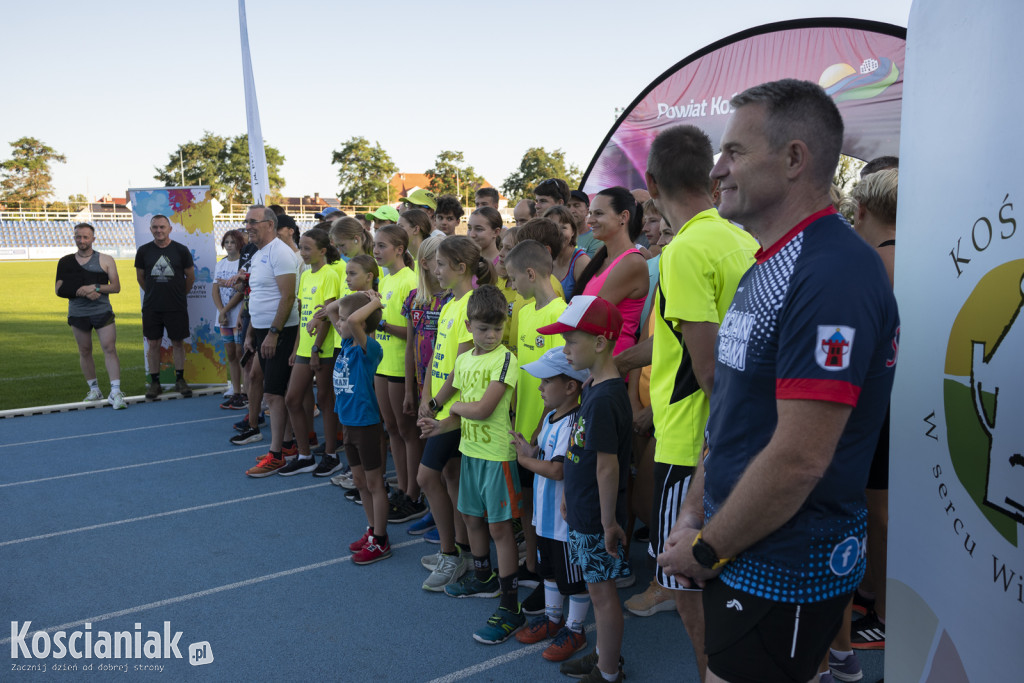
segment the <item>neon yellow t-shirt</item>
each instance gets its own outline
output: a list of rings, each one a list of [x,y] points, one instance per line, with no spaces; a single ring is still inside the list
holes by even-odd
[[[651,374],[650,396],[657,439],[655,461],[679,466],[695,466],[698,461],[709,411],[709,401],[692,371],[692,361],[680,335],[681,322],[709,322],[720,324],[733,298],[740,279],[753,263],[759,244],[749,234],[720,217],[714,208],[696,215],[682,227],[670,243],[662,250],[659,265],[659,280],[652,312],[654,321],[652,367],[658,371]]]
[[[406,328],[406,321],[401,312],[403,303],[411,290],[417,287],[418,283],[416,273],[410,268],[406,267],[397,273],[388,275],[380,280],[379,289],[384,307],[382,311],[382,319],[385,323]],[[378,374],[391,377],[405,377],[405,356],[406,340],[377,329],[374,337],[383,349],[383,358],[377,370]]]
[[[525,304],[519,312],[518,323],[517,357],[521,366],[538,359],[551,348],[562,345],[563,340],[560,334],[550,335],[542,335],[537,332],[538,328],[555,322],[568,305],[563,297],[558,296],[538,311],[535,300],[531,300]],[[516,403],[516,429],[529,440],[532,436],[544,414],[543,401],[539,392],[540,380],[521,370],[519,378]]]
[[[514,302],[519,293],[508,285],[507,278],[499,278],[496,285],[500,289],[506,300],[507,304],[507,313],[508,317],[503,332],[502,344],[511,349],[510,342]]]
[[[459,299],[452,299],[441,309],[435,341],[433,357],[431,362],[430,395],[435,397],[454,368],[459,344],[472,341],[472,335],[466,325],[468,300],[471,292],[467,292]],[[457,391],[443,406],[435,417],[440,421],[449,415],[449,407],[458,395]]]
[[[339,260],[329,265],[338,274],[339,280],[339,289],[338,298],[339,300],[352,292],[347,285],[346,273],[347,261],[343,256]],[[340,343],[335,345],[340,347]]]
[[[461,392],[460,402],[475,402],[482,399],[491,382],[500,382],[506,385],[502,398],[489,416],[481,421],[461,417],[461,434],[460,451],[465,456],[495,461],[508,461],[517,459],[508,434],[511,424],[509,409],[512,395],[519,373],[519,366],[515,355],[500,345],[486,354],[476,355],[472,351],[463,354],[456,359],[454,371],[454,386]]]
[[[297,355],[308,358],[316,335],[306,332],[306,325],[316,311],[316,307],[330,299],[337,299],[339,295],[339,283],[335,270],[328,266],[323,266],[315,273],[311,270],[304,271],[300,277],[298,292],[300,307],[300,324],[298,335]],[[330,357],[338,343],[337,334],[332,325],[328,325],[329,330],[323,341],[319,354],[323,358]]]
[[[517,292],[513,303],[510,315],[510,325],[511,329],[509,339],[512,345],[510,348],[514,353],[519,353],[514,344],[518,341],[518,315],[523,306],[529,301],[533,301],[533,297],[527,300]],[[550,275],[550,281],[556,295],[564,300],[564,291],[560,282],[554,275]]]

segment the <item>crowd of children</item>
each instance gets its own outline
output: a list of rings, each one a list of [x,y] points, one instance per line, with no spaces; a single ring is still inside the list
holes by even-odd
[[[626,494],[632,448],[632,418],[627,386],[611,361],[624,329],[620,303],[596,295],[619,262],[585,272],[591,260],[575,242],[595,221],[584,224],[566,206],[567,187],[562,180],[537,189],[554,205],[517,228],[507,229],[486,192],[468,217],[468,236],[452,234],[463,212],[455,197],[412,196],[395,221],[374,219],[372,232],[356,218],[335,214],[301,235],[284,219],[278,236],[301,257],[296,298],[300,321],[286,398],[288,419],[280,457],[271,452],[246,474],[254,476],[309,474],[332,477],[365,512],[366,530],[351,530],[353,564],[366,565],[392,557],[389,525],[412,522],[407,533],[425,535],[439,547],[420,560],[428,573],[421,588],[456,598],[489,598],[498,601],[493,615],[471,635],[478,642],[495,645],[515,636],[522,644],[551,640],[542,657],[562,664],[562,673],[587,680],[621,680],[622,613],[616,587],[632,581],[625,555]],[[232,368],[232,394],[222,407],[246,408],[240,385],[247,387],[249,416],[236,426],[235,444],[260,441],[259,364],[244,358],[241,369]],[[614,219],[600,217],[597,235],[631,248],[640,211],[626,190],[614,188]],[[223,311],[245,284],[226,265],[217,282],[223,286]],[[592,602],[597,623],[597,647],[589,656],[570,658],[588,645],[583,625]],[[246,269],[246,249],[228,249],[230,265]],[[313,413],[322,418],[324,444],[317,444]],[[395,478],[389,483],[385,477],[388,452],[394,464]],[[244,313],[232,334],[244,343]],[[647,284],[643,282],[619,286],[627,295]],[[520,602],[519,582],[533,591]],[[586,296],[578,284],[596,280]]]

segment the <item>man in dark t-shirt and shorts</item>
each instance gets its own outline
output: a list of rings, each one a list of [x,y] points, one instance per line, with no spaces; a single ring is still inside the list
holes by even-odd
[[[658,565],[685,583],[704,586],[705,648],[708,658],[707,681],[809,681],[815,676],[842,621],[845,606],[864,573],[866,534],[864,488],[892,384],[898,345],[898,315],[888,277],[879,257],[832,207],[829,191],[843,141],[843,121],[833,100],[815,83],[787,79],[753,87],[730,100],[734,110],[721,140],[722,155],[710,175],[721,183],[720,215],[743,225],[761,244],[718,330],[707,436],[708,453],[699,464]]]
[[[138,283],[144,294],[142,306],[143,332],[147,342],[147,362],[150,380],[145,396],[150,400],[154,399],[163,391],[159,378],[160,348],[165,329],[172,344],[176,381],[174,389],[186,397],[191,397],[192,391],[184,379],[185,354],[184,339],[190,335],[187,305],[187,295],[194,283],[195,277],[193,258],[188,248],[170,239],[171,225],[167,216],[157,214],[151,219],[150,230],[154,238],[152,242],[141,245],[137,251],[135,261]]]

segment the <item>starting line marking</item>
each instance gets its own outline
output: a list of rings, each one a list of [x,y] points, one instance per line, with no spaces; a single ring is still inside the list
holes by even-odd
[[[86,531],[110,527],[196,511],[203,510],[280,495],[300,492],[331,485],[330,481],[324,482],[292,489],[277,491],[185,508],[93,525],[17,539],[0,542],[1,547],[50,538],[63,536]]]
[[[67,436],[5,444],[0,444],[0,448],[6,448],[36,444],[57,441],[102,436],[150,429],[154,429],[206,422],[211,421],[228,420],[239,416],[235,415],[229,415],[212,418],[207,418],[171,423],[165,423],[120,429],[101,432],[93,432],[82,434]]]

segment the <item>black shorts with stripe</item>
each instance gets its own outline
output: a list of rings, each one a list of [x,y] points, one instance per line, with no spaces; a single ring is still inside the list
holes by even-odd
[[[802,683],[812,680],[841,624],[845,607],[851,596],[846,594],[820,602],[800,604],[774,602],[732,588],[719,578],[706,584],[702,597],[705,620],[705,651],[708,656],[708,669],[719,677],[734,683],[753,683],[759,681],[787,681]]]
[[[678,517],[695,468],[691,466],[682,466],[656,462],[654,466],[654,486],[655,496],[653,502],[650,547],[650,551],[655,558],[665,550],[665,543]],[[658,564],[655,571],[655,578],[659,585],[669,590],[700,590],[685,588],[674,575],[666,574]]]
[[[537,572],[542,579],[556,581],[559,593],[564,596],[583,594],[587,592],[582,569],[571,562],[568,543],[554,539],[537,536],[537,551],[538,555]]]

